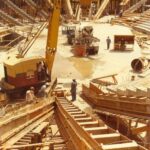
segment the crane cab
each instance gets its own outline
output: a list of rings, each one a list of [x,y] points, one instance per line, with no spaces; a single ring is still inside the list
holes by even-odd
[[[37,85],[42,83],[45,82],[46,78],[46,74],[44,74],[44,71],[42,75],[42,70],[39,72],[38,68],[40,63],[43,63],[43,68],[45,64],[45,59],[42,57],[23,58],[20,59],[14,58],[13,57],[4,62],[4,75],[5,73],[4,81],[2,85],[2,88],[6,90],[10,90],[23,88],[28,87],[33,85]],[[40,72],[41,74],[41,78],[39,78],[39,74]],[[46,69],[45,72],[46,73]]]

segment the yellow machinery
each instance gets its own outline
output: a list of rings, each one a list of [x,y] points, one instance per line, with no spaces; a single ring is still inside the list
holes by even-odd
[[[47,78],[46,75],[44,78],[40,79],[38,77],[38,65],[41,61],[44,64],[48,73],[49,78],[51,78],[51,73],[54,59],[57,47],[57,42],[59,25],[60,11],[60,5],[61,1],[59,0],[55,0],[53,4],[53,7],[49,21],[48,30],[48,34],[46,50],[46,54],[45,58],[41,57],[42,56],[37,57],[25,58],[18,58],[14,57],[10,58],[4,62],[4,69],[5,77],[1,85],[3,90],[9,93],[10,92],[14,92],[15,90],[17,91],[21,89],[25,91],[28,87],[38,85],[43,83],[46,82]]]

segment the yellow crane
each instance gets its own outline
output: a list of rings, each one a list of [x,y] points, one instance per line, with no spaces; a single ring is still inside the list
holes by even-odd
[[[49,74],[51,77],[51,73],[54,60],[57,47],[58,36],[59,24],[60,12],[61,0],[56,0],[54,4],[53,12],[51,16],[51,18],[49,22],[48,32],[48,36],[46,50],[46,63],[48,67]]]
[[[38,69],[38,64],[42,62],[48,71],[49,78],[51,79],[51,73],[57,47],[58,35],[59,26],[60,18],[60,12],[61,0],[56,0],[53,2],[53,6],[52,8],[50,17],[49,21],[48,30],[47,41],[45,58],[40,56],[34,57],[24,58],[20,58],[12,57],[8,59],[4,62],[4,74],[5,74],[4,78],[1,83],[1,88],[12,96],[12,93],[15,93],[15,91],[21,93],[31,86],[37,86],[42,84],[46,82],[47,79],[45,73],[42,77],[42,79],[40,79],[38,78],[39,74]]]

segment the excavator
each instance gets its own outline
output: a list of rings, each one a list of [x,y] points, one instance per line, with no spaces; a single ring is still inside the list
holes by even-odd
[[[52,68],[57,48],[57,44],[60,15],[61,0],[54,0],[53,4],[53,8],[52,8],[48,26],[47,44],[46,47],[45,58],[40,56],[25,58],[23,58],[11,57],[4,62],[4,78],[2,79],[1,86],[2,91],[3,91],[9,96],[13,97],[13,95],[20,95],[31,86],[37,87],[43,84],[48,81],[47,80],[51,81],[51,76]],[[39,75],[38,68],[39,63],[43,63],[47,73],[44,77],[45,78],[39,79]],[[48,79],[46,76],[48,75]]]

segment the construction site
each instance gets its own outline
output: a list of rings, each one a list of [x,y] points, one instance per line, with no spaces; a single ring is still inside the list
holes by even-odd
[[[150,150],[150,19],[150,0],[1,0],[0,3],[0,103],[0,150]]]

